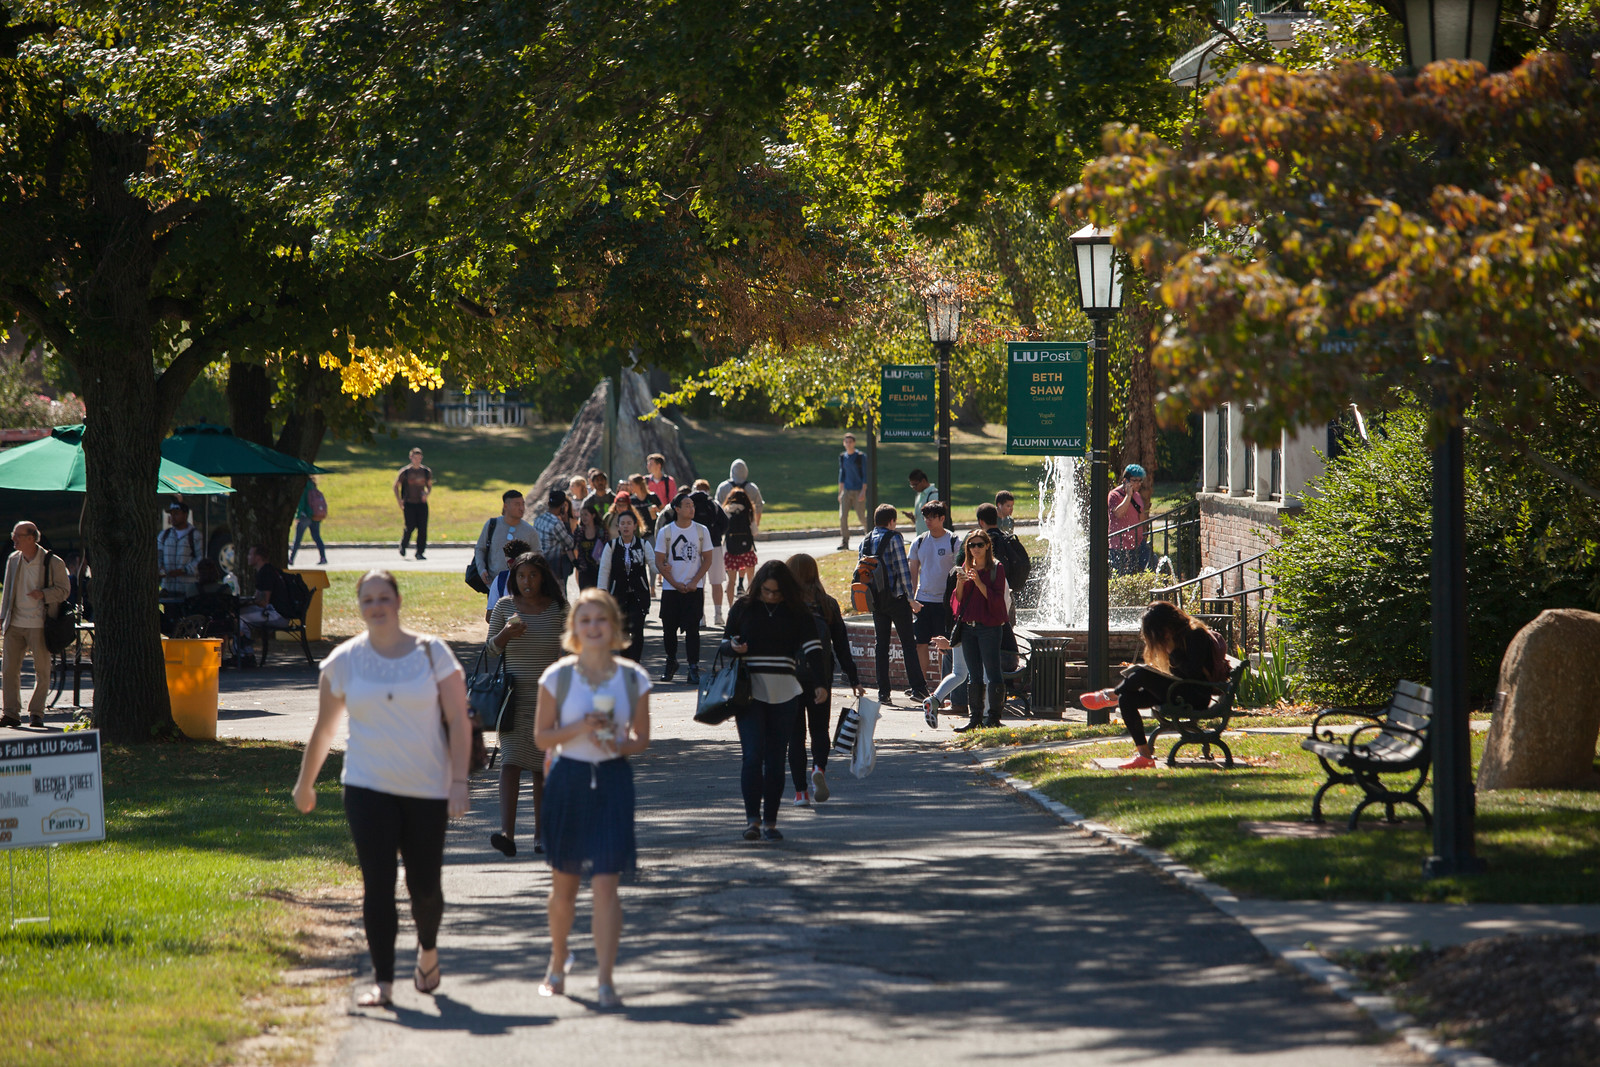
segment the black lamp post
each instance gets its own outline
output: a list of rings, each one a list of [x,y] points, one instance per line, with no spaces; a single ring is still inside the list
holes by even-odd
[[[1429,877],[1477,873],[1484,869],[1483,861],[1475,855],[1475,792],[1471,769],[1470,730],[1465,688],[1466,645],[1463,440],[1458,407],[1446,384],[1455,371],[1447,361],[1437,366],[1441,381],[1436,388],[1435,405],[1444,415],[1449,429],[1433,454],[1431,566],[1434,818],[1432,855],[1423,863]],[[1440,59],[1473,59],[1488,65],[1496,34],[1501,0],[1406,0],[1404,7],[1408,61],[1415,69]]]
[[[961,301],[959,289],[949,281],[938,281],[923,291],[930,340],[938,349],[938,386],[939,408],[937,476],[938,497],[948,509],[952,506],[953,492],[951,481],[950,405],[949,361],[950,353],[959,336]]]
[[[1081,305],[1093,324],[1093,376],[1090,489],[1089,608],[1087,647],[1088,688],[1097,690],[1108,686],[1109,646],[1108,455],[1107,357],[1109,321],[1120,312],[1122,297],[1122,272],[1111,242],[1112,231],[1087,225],[1069,237],[1075,254]],[[1110,722],[1109,709],[1088,712],[1088,722],[1093,724]]]

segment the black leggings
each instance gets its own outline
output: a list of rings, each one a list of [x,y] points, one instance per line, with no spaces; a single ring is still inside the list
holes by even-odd
[[[804,702],[802,707],[797,710],[794,728],[789,741],[790,767],[797,793],[811,789],[806,747],[807,730],[809,726],[812,754],[811,765],[825,769],[831,742],[829,727],[832,700],[819,704]]]
[[[700,619],[704,612],[704,589],[695,589],[685,594],[670,587],[663,590],[660,601],[660,616],[663,632],[663,643],[668,663],[677,665],[678,630],[682,629],[686,635],[685,639],[688,662],[692,665],[698,665],[700,657]]]
[[[781,806],[785,779],[784,762],[791,730],[795,728],[800,698],[777,704],[752,701],[736,718],[742,753],[741,788],[747,820],[754,822],[760,820],[775,826]]]
[[[395,894],[397,851],[404,861],[406,880],[420,949],[434,949],[444,909],[441,876],[448,803],[444,800],[400,796],[348,785],[344,789],[344,806],[363,875],[363,919],[377,982],[393,982],[395,966],[395,942],[399,926]]]
[[[1115,690],[1119,694],[1118,705],[1123,721],[1136,745],[1142,747],[1148,743],[1140,709],[1162,705],[1166,702],[1170,690],[1174,688],[1172,678],[1165,674],[1136,665]],[[1202,685],[1192,687],[1193,693],[1186,692],[1190,687],[1180,689],[1178,695],[1186,695],[1192,705],[1204,707],[1211,693]]]

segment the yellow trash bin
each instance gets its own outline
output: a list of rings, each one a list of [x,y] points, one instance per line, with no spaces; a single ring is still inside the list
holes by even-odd
[[[222,638],[174,639],[163,637],[162,642],[172,715],[181,732],[190,739],[215,740],[217,735],[219,695],[219,676]]]
[[[308,641],[322,641],[322,612],[323,590],[330,588],[330,580],[325,570],[310,569],[286,568],[285,573],[300,574],[313,595],[305,617]],[[286,631],[274,631],[281,640],[298,641],[295,635]]]

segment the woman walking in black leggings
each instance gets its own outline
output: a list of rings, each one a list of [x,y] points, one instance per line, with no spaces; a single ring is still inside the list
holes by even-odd
[[[809,611],[820,624],[818,637],[825,628],[829,640],[821,643],[824,666],[823,683],[828,692],[827,700],[805,699],[789,744],[790,768],[796,792],[795,806],[810,806],[812,802],[826,802],[830,792],[825,773],[830,745],[831,690],[835,665],[844,672],[857,698],[865,694],[850,649],[841,609],[822,584],[816,560],[810,554],[798,553],[786,561]],[[812,761],[807,761],[806,742],[809,731]]]
[[[1136,758],[1120,765],[1119,769],[1141,769],[1154,767],[1153,748],[1148,741],[1140,711],[1165,703],[1175,691],[1192,706],[1204,707],[1211,697],[1211,691],[1202,685],[1183,685],[1187,682],[1220,682],[1228,677],[1229,667],[1223,645],[1214,632],[1170,602],[1157,601],[1145,613],[1141,622],[1144,662],[1125,669],[1123,681],[1115,688],[1084,693],[1079,701],[1086,709],[1097,710],[1116,704],[1136,746]]]
[[[806,692],[819,702],[827,700],[820,639],[790,569],[782,561],[769,561],[757,569],[745,595],[734,604],[726,622],[723,652],[743,656],[751,676],[752,700],[736,717],[742,752],[741,785],[747,821],[745,840],[781,840],[776,824],[785,782],[785,755]]]
[[[305,814],[316,806],[316,780],[333,741],[341,713],[348,712],[350,735],[343,767],[344,805],[363,876],[363,916],[376,984],[357,999],[360,1006],[391,1007],[398,915],[395,899],[396,852],[403,858],[419,947],[413,982],[419,992],[430,993],[441,984],[436,939],[444,908],[441,875],[446,820],[467,813],[470,730],[462,668],[446,644],[438,638],[410,633],[400,627],[401,598],[395,578],[386,571],[369,571],[358,584],[357,597],[367,631],[341,644],[321,665],[318,714],[293,791],[294,804]]]

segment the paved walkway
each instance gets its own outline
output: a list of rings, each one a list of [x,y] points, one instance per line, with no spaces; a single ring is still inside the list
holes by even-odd
[[[1416,1062],[1409,1052],[1375,1037],[1352,1010],[1275,966],[1252,938],[1205,903],[1115,850],[1078,833],[976,775],[966,758],[913,735],[926,729],[912,712],[890,713],[878,769],[863,782],[836,771],[834,798],[814,811],[788,810],[780,823],[787,840],[774,846],[744,843],[732,730],[693,725],[686,694],[659,700],[656,744],[637,765],[642,872],[639,883],[623,890],[628,917],[617,981],[628,1007],[616,1015],[593,1011],[594,969],[586,932],[576,938],[580,963],[569,981],[570,998],[540,999],[535,989],[547,955],[543,906],[548,872],[534,856],[505,860],[486,845],[498,818],[491,781],[479,779],[472,816],[450,832],[442,994],[429,998],[401,983],[396,1013],[358,1011],[332,1054],[339,1064],[522,1064],[581,1057],[588,1062],[841,1064],[1015,1062],[1117,1063],[1150,1058],[1185,1064],[1365,1065]],[[587,893],[580,900],[580,930],[587,931]]]

